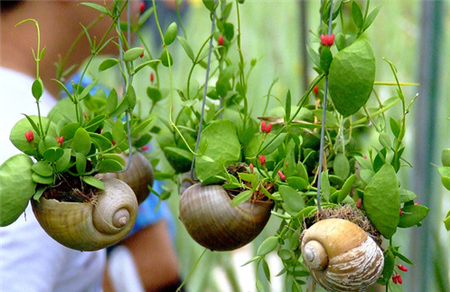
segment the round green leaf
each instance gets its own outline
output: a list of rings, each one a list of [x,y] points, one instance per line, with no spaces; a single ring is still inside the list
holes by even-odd
[[[394,168],[389,164],[384,164],[381,168],[370,180],[364,191],[364,198],[363,203],[368,215],[369,219],[385,238],[389,239],[396,231],[400,218],[399,212],[400,210],[400,204],[398,182]]]
[[[305,207],[303,198],[302,194],[297,191],[289,186],[281,185],[279,188],[279,192],[283,200],[283,204],[282,205],[285,211],[289,213],[291,216],[295,216]]]
[[[337,111],[346,117],[356,113],[366,103],[370,96],[375,78],[375,60],[371,46],[367,40],[360,38],[334,56],[330,66],[328,78],[329,78],[329,92]]]
[[[32,93],[36,100],[36,101],[40,101],[39,100],[43,94],[44,90],[44,86],[42,80],[39,78],[35,80],[32,85]]]
[[[398,226],[398,227],[403,228],[408,228],[416,225],[420,226],[421,225],[421,221],[426,217],[430,209],[422,205],[407,205],[402,208],[402,215],[400,216],[400,220]]]
[[[27,155],[23,154],[18,154],[11,157],[4,162],[0,167],[0,226],[6,226],[14,222],[24,212],[29,201],[35,192],[36,184],[32,179],[32,174],[31,167],[33,163],[32,159]]]
[[[91,142],[89,133],[83,128],[78,128],[76,131],[72,142],[71,145],[75,151],[75,152],[84,154],[85,156],[89,153],[91,146]]]
[[[104,159],[99,163],[98,170],[100,173],[115,172],[123,170],[123,166],[118,160],[112,159]]]
[[[59,159],[64,155],[64,151],[62,148],[58,147],[51,147],[47,149],[43,154],[44,159],[51,162],[54,162]]]
[[[40,139],[36,131],[27,118],[23,118],[16,123],[12,129],[10,135],[10,139],[14,146],[26,154],[36,156],[36,148],[38,144],[39,146]],[[52,121],[47,134],[52,137],[56,137],[56,126]],[[33,143],[28,142],[25,136],[26,131],[27,132],[31,130],[33,131],[34,137]],[[42,124],[45,130],[48,126],[49,121],[46,117],[41,117]],[[39,118],[36,116],[27,116],[32,120],[35,125],[39,125]]]
[[[447,190],[450,190],[450,167],[445,166],[443,167],[439,167],[438,170],[441,176],[441,181],[444,186]]]
[[[53,174],[53,170],[51,166],[48,162],[44,161],[38,161],[37,163],[33,164],[31,168],[33,172],[34,172],[41,176],[48,177],[52,176]]]

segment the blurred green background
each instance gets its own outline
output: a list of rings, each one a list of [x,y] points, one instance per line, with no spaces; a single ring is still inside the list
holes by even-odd
[[[403,252],[416,263],[404,275],[403,285],[395,288],[405,291],[450,291],[450,232],[446,231],[442,221],[450,207],[450,193],[441,186],[437,168],[440,163],[440,153],[445,148],[450,148],[450,85],[448,70],[450,66],[450,1],[424,1],[412,0],[380,1],[370,1],[371,10],[382,5],[380,14],[364,35],[372,44],[377,61],[376,81],[395,81],[387,63],[382,58],[387,58],[396,65],[400,82],[421,83],[421,86],[410,86],[402,88],[408,101],[418,93],[419,97],[407,117],[406,158],[414,167],[401,169],[402,185],[419,195],[418,202],[429,207],[431,211],[420,228],[415,227],[410,231],[401,230],[394,237],[395,245],[401,245]],[[279,78],[272,93],[283,100],[287,90],[291,90],[293,102],[304,93],[305,87],[316,75],[309,60],[305,55],[305,46],[316,40],[308,30],[316,31],[319,24],[319,11],[320,1],[276,0],[272,1],[247,0],[240,8],[241,16],[243,53],[247,62],[257,58],[257,64],[250,76],[248,94],[255,115],[261,112],[266,100],[266,95],[274,79]],[[256,291],[254,265],[241,266],[250,258],[263,239],[272,234],[279,224],[273,217],[261,235],[251,244],[235,252],[207,252],[194,270],[196,263],[204,249],[192,241],[177,218],[176,245],[181,260],[184,278],[188,276],[187,287],[189,291],[213,292],[228,291]],[[179,29],[179,35],[187,38],[195,53],[209,35],[211,28],[210,16],[202,1],[187,1],[188,6],[183,13],[183,23],[186,30],[186,36]],[[185,89],[190,61],[178,43],[169,48],[174,58],[173,77],[175,89]],[[266,283],[266,291],[283,291],[283,280],[275,276],[282,268],[275,254],[270,257],[272,280]],[[153,47],[159,57],[160,45],[153,30],[149,29],[143,32],[145,42]],[[175,218],[178,217],[178,192],[175,188],[169,200]],[[379,87],[381,99],[386,99],[395,94],[395,87]],[[170,86],[167,71],[163,69],[159,72],[162,86]],[[194,70],[194,77],[201,85],[205,78],[205,70]],[[158,110],[163,113],[170,108],[167,102],[160,105]],[[147,74],[136,76],[136,84],[142,78],[148,78]],[[163,32],[172,20],[168,19],[163,24]],[[369,137],[367,141],[368,145],[379,142]],[[154,26],[154,18],[150,17],[148,26]],[[271,98],[270,107],[277,106],[277,102]],[[367,1],[358,1],[363,10]],[[145,88],[141,88],[138,94],[145,95]],[[391,115],[401,115],[394,110]],[[232,13],[231,21],[237,17]]]

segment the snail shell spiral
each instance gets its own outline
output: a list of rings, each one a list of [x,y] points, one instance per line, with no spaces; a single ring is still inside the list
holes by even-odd
[[[200,182],[187,188],[181,197],[179,205],[180,218],[191,237],[199,244],[213,251],[222,251],[233,250],[243,246],[250,242],[262,231],[270,217],[273,202],[269,201],[265,201],[245,202],[237,206],[230,205],[232,199],[228,193],[219,185],[211,185],[203,186]]]
[[[41,198],[39,202],[32,200],[33,211],[42,228],[54,239],[64,246],[81,251],[91,251],[101,249],[110,246],[124,238],[133,227],[136,219],[138,206],[136,196],[130,187],[125,183],[117,179],[111,178],[107,178],[103,180],[105,187],[105,191],[99,190],[96,192],[97,200],[87,203],[62,202],[52,199]]]
[[[384,258],[383,253],[373,239],[363,230],[355,224],[349,221],[341,219],[326,219],[316,223],[304,232],[301,244],[302,255],[305,263],[314,279],[323,287],[328,291],[345,291],[356,292],[363,291],[373,285],[381,274],[384,264]]]

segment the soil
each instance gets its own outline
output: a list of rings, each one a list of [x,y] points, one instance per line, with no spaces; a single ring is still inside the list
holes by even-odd
[[[240,162],[235,165],[231,165],[227,167],[227,171],[232,175],[236,177],[239,181],[239,177],[238,173],[248,173],[247,169],[248,165],[244,162]],[[251,201],[270,201],[270,197],[269,199],[264,193],[262,189],[263,188],[257,188],[259,189],[255,192],[254,192],[250,200]],[[270,193],[276,192],[275,191],[275,184],[271,182],[263,182],[263,185],[266,190]],[[244,191],[246,190],[243,188],[238,188],[236,189],[225,189],[230,195],[235,196]],[[249,182],[245,182],[246,185],[251,188],[251,183]]]
[[[68,173],[64,173],[59,176],[55,185],[46,189],[42,196],[47,199],[55,199],[62,202],[90,202],[94,201],[96,188],[82,182],[81,177],[77,177],[73,176]]]

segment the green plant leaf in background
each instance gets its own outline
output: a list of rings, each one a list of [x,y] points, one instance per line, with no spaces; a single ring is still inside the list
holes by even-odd
[[[407,205],[402,208],[402,215],[400,216],[400,220],[398,226],[398,227],[403,228],[408,228],[416,225],[420,226],[421,225],[421,221],[426,217],[430,209],[422,205]]]
[[[35,192],[36,184],[32,179],[32,172],[31,168],[33,164],[32,160],[28,155],[22,154],[18,154],[11,157],[0,166],[0,201],[2,205],[0,209],[0,226],[6,226],[14,222],[25,210],[29,201]]]
[[[283,205],[284,210],[292,216],[296,216],[300,211],[304,209],[305,206],[302,194],[297,191],[291,187],[289,186],[281,185],[279,188],[279,192],[283,200],[282,207]]]
[[[398,182],[394,168],[389,164],[384,164],[378,172],[372,177],[364,191],[364,197],[363,204],[367,212],[367,215],[374,225],[386,239],[390,239],[396,231],[400,218],[400,204]]]
[[[76,132],[75,133],[74,138],[72,142],[72,146],[75,151],[83,154],[86,155],[89,153],[91,146],[91,142],[89,133],[83,128],[78,128]]]
[[[373,86],[375,75],[375,60],[371,45],[366,39],[357,39],[354,43],[337,53],[334,57],[329,70],[329,89],[331,98],[338,112],[346,117],[356,113],[369,99]]]
[[[237,129],[234,123],[228,120],[219,120],[213,122],[204,129],[201,134],[199,149],[205,149],[200,153],[203,154],[195,159],[195,169],[199,180],[204,184],[209,184],[221,181],[214,176],[221,174],[226,166],[239,162],[241,159],[241,147],[237,133]],[[214,161],[201,159],[202,156],[206,156],[212,159]]]

